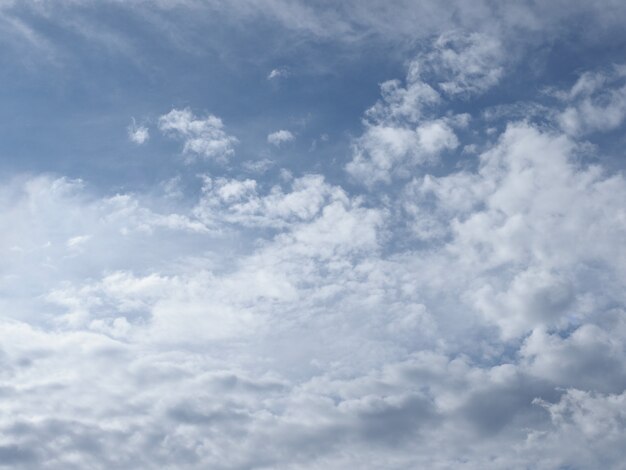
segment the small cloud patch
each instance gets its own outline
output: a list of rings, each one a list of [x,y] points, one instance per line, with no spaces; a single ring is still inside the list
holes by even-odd
[[[267,142],[278,147],[287,142],[290,142],[295,140],[294,134],[287,130],[278,130],[278,131],[271,133],[267,136]]]

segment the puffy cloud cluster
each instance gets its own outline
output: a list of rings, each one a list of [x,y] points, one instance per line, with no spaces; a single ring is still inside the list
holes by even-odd
[[[380,181],[388,183],[395,177],[408,177],[417,165],[436,162],[440,154],[447,150],[455,150],[458,146],[458,140],[453,130],[444,120],[439,119],[423,123],[414,129],[380,125],[368,126],[365,133],[355,142],[353,159],[347,166],[348,172],[357,180],[368,185],[372,185]]]
[[[271,144],[279,147],[284,143],[293,141],[296,137],[290,131],[282,129],[271,133],[267,137],[267,141]]]
[[[598,166],[581,167],[576,163],[577,145],[563,135],[546,133],[525,124],[514,124],[508,128],[494,147],[480,156],[480,167],[476,173],[460,172],[437,178],[429,175],[415,180],[405,188],[404,208],[413,220],[412,225],[417,237],[424,239],[452,237],[446,246],[447,252],[455,255],[454,264],[470,268],[473,283],[467,295],[481,312],[501,327],[503,334],[516,336],[537,325],[577,322],[597,308],[605,308],[613,302],[624,300],[621,291],[626,267],[621,255],[615,257],[626,229],[626,213],[620,201],[626,196],[626,183],[621,175],[605,175]],[[618,285],[599,283],[598,276],[610,276]],[[595,298],[587,295],[589,288],[599,295]],[[476,278],[482,271],[488,276]]]
[[[405,82],[394,80],[381,84],[381,98],[364,116],[364,133],[355,139],[348,174],[364,184],[356,188],[333,175],[307,174],[286,178],[202,174],[200,188],[193,195],[176,192],[182,176],[162,183],[163,192],[98,194],[83,181],[42,175],[8,178],[0,192],[0,312],[0,464],[17,469],[162,469],[257,469],[432,468],[497,469],[622,468],[624,460],[626,376],[626,180],[622,174],[591,163],[594,149],[580,137],[621,126],[621,72],[583,74],[570,91],[554,94],[561,100],[543,125],[500,117],[499,125],[445,109],[453,100],[468,101],[497,85],[505,71],[504,46],[490,35],[444,34],[410,64]],[[233,154],[236,142],[216,116],[196,117],[189,109],[173,110],[159,119],[159,130],[183,142],[183,154],[222,161]],[[447,152],[460,152],[468,129],[474,146],[459,165],[436,165]],[[259,170],[248,161],[243,170]]]
[[[183,153],[193,158],[197,156],[218,161],[225,161],[234,154],[234,147],[239,142],[236,138],[226,133],[221,119],[210,114],[203,118],[196,117],[189,108],[183,109],[174,109],[159,118],[159,129],[166,134],[184,142]]]
[[[391,80],[381,84],[382,99],[367,111],[364,121],[365,132],[354,141],[352,159],[345,168],[357,180],[370,186],[380,182],[389,183],[396,178],[408,178],[417,167],[437,162],[442,154],[457,149],[459,142],[454,129],[468,126],[469,114],[452,115],[443,111],[446,100],[443,96],[456,97],[481,93],[496,85],[503,74],[504,57],[500,42],[491,36],[475,33],[466,36],[457,33],[440,36],[434,43],[430,52],[420,55],[409,64],[405,86],[399,80]]]
[[[341,188],[329,185],[321,175],[309,175],[290,181],[288,193],[279,185],[272,186],[266,194],[259,194],[259,188],[256,180],[250,179],[243,180],[220,178],[213,179],[207,176],[204,178],[203,195],[194,209],[194,213],[198,219],[204,221],[208,224],[223,222],[252,227],[264,227],[287,228],[298,222],[307,222],[319,215],[326,206],[333,204],[349,208],[351,204],[347,195]]]
[[[1,455],[14,468],[137,468],[343,468],[350,466],[445,468],[462,461],[462,468],[542,468],[619,466],[624,429],[621,409],[626,382],[625,257],[620,243],[626,236],[626,183],[621,175],[607,175],[600,167],[580,165],[576,155],[585,149],[566,136],[521,123],[511,125],[479,159],[478,169],[414,177],[397,196],[401,212],[374,206],[313,174],[269,188],[257,180],[204,177],[202,191],[192,206],[159,213],[146,206],[150,202],[129,194],[101,197],[89,193],[81,182],[43,177],[12,181],[2,192],[2,223],[14,229],[4,233],[2,282],[4,319],[1,325],[4,394]],[[412,248],[394,248],[402,224],[408,224],[404,244],[418,240]]]

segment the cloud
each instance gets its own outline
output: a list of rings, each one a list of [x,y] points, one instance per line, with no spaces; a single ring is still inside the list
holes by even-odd
[[[288,227],[298,221],[309,221],[320,213],[323,207],[333,201],[346,205],[349,205],[349,198],[341,188],[329,185],[321,175],[308,175],[289,182],[289,189],[286,191],[278,185],[272,187],[264,194],[260,193],[257,181],[252,179],[241,180],[221,178],[213,179],[208,177],[204,178],[203,195],[194,209],[195,216],[209,224],[223,222],[239,224],[246,226]]]
[[[626,72],[623,67],[615,67],[613,71],[609,73],[600,72],[596,73],[587,72],[582,74],[577,81],[567,93],[558,93],[568,106],[556,116],[556,120],[563,130],[572,135],[586,135],[596,132],[608,132],[620,127],[626,117]]]
[[[290,76],[290,72],[288,68],[284,67],[280,67],[271,70],[267,77],[268,80],[278,80],[284,78],[286,78]]]
[[[253,173],[262,174],[266,172],[276,164],[275,162],[269,159],[264,158],[260,160],[247,160],[242,163],[242,167],[248,172]]]
[[[604,289],[593,282],[595,266],[602,266],[603,271],[618,282],[625,267],[622,262],[613,259],[612,250],[606,251],[599,246],[613,246],[626,228],[621,209],[616,202],[626,190],[624,177],[603,175],[598,167],[578,168],[576,162],[578,149],[575,143],[563,135],[545,134],[528,124],[510,125],[493,148],[481,155],[478,173],[461,172],[438,178],[427,176],[415,179],[405,201],[406,210],[414,215],[416,235],[427,239],[453,237],[446,242],[446,252],[455,254],[455,266],[468,266],[473,273],[465,297],[481,315],[499,326],[504,337],[511,338],[541,326],[564,327],[580,322],[596,308],[622,297],[612,288]],[[477,270],[485,269],[485,277],[477,277]],[[582,262],[583,251],[586,258],[595,261]],[[567,209],[571,203],[576,204],[576,209]]]
[[[174,109],[159,118],[159,130],[163,133],[184,142],[183,153],[192,158],[197,156],[207,159],[224,162],[235,153],[234,147],[239,142],[236,138],[226,133],[221,119],[210,114],[203,118],[196,117],[188,107],[184,109]]]
[[[274,185],[250,178],[204,177],[202,191],[185,211],[149,210],[157,201],[130,194],[95,196],[80,181],[46,178],[16,180],[2,188],[2,223],[15,228],[3,236],[2,247],[22,246],[3,262],[2,289],[21,284],[5,276],[30,276],[27,290],[13,289],[2,305],[16,317],[0,321],[5,380],[0,392],[11,397],[1,423],[8,455],[19,465],[106,465],[123,468],[172,464],[183,468],[254,468],[260,465],[338,468],[353,465],[406,468],[427,465],[445,467],[464,458],[468,469],[528,465],[540,467],[619,462],[621,433],[618,409],[626,379],[623,364],[623,322],[624,262],[615,252],[626,231],[621,202],[626,186],[623,178],[577,162],[575,140],[519,122],[511,125],[479,157],[477,168],[413,177],[389,204],[369,202],[318,175],[307,175]],[[405,233],[405,244],[421,233],[403,232],[395,208],[403,205],[405,223],[432,219],[429,245],[392,248],[393,238]],[[425,121],[420,145],[436,150],[447,141],[442,122]],[[588,443],[579,450],[561,451],[568,440]],[[28,310],[53,312],[48,317],[28,316]],[[58,268],[46,274],[43,261]]]
[[[368,185],[372,185],[379,181],[390,183],[393,177],[408,177],[416,166],[436,162],[442,152],[455,149],[459,146],[457,137],[449,125],[443,120],[425,121],[414,129],[403,127],[382,126],[378,125],[368,126],[366,131],[353,145],[354,152],[352,161],[346,166],[347,172],[357,180]]]
[[[140,145],[143,144],[149,140],[150,136],[148,128],[144,126],[138,126],[133,118],[131,125],[127,128],[129,139],[136,144]]]
[[[582,468],[591,468],[601,463],[606,465],[619,467],[621,456],[616,446],[624,437],[623,415],[623,404],[626,397],[625,393],[617,394],[602,394],[573,389],[569,389],[557,402],[536,401],[537,405],[544,407],[550,414],[553,426],[549,431],[533,433],[530,437],[538,453],[545,459],[557,460],[550,457],[554,448],[561,446],[563,457],[555,462]]]
[[[466,37],[475,32],[497,33],[505,42],[505,47],[510,58],[523,59],[519,46],[553,40],[555,32],[571,27],[570,22],[574,17],[585,17],[589,23],[589,34],[580,36],[585,43],[592,44],[605,34],[619,32],[626,10],[615,1],[605,0],[591,3],[583,1],[565,2],[557,0],[546,4],[507,2],[490,9],[483,0],[452,0],[445,5],[433,0],[417,3],[407,0],[369,0],[365,1],[349,0],[336,7],[302,1],[274,0],[239,0],[224,4],[218,1],[180,0],[155,0],[149,7],[147,3],[122,7],[121,12],[149,22],[152,37],[159,38],[183,54],[220,51],[224,44],[202,33],[203,27],[222,25],[230,31],[243,24],[251,30],[264,22],[286,39],[284,47],[288,49],[295,43],[315,39],[343,44],[382,45],[399,49],[407,53],[418,43],[451,31],[467,31]],[[37,48],[48,42],[61,58],[67,60],[68,44],[60,44],[52,34],[32,18],[41,17],[101,50],[110,50],[129,58],[136,57],[142,52],[126,31],[100,23],[97,7],[87,12],[75,6],[81,4],[91,6],[97,5],[91,0],[60,0],[64,14],[46,3],[35,0],[16,2],[5,0],[0,6],[0,10],[13,47],[24,51],[24,41],[14,41],[12,36],[21,35]],[[173,6],[179,9],[193,27],[184,27],[170,17]],[[105,0],[105,4],[120,5],[113,0]],[[50,56],[50,50],[43,49],[45,55]]]
[[[450,33],[439,36],[429,51],[420,54],[408,64],[404,87],[399,80],[390,80],[381,84],[381,99],[364,113],[364,133],[353,141],[353,158],[346,166],[346,170],[355,180],[370,186],[380,182],[389,184],[394,179],[407,178],[418,166],[436,163],[442,153],[456,149],[460,145],[453,128],[466,128],[471,117],[467,114],[452,115],[441,111],[446,102],[444,96],[454,99],[482,93],[497,85],[503,73],[504,56],[500,42],[493,37],[475,33],[468,35]]]
[[[504,73],[505,52],[498,38],[475,32],[469,33],[454,32],[441,35],[434,43],[433,50],[418,59],[420,65],[432,76],[437,88],[447,95],[464,95],[484,92],[498,84]]]
[[[437,36],[408,62],[405,79],[382,82],[380,99],[363,114],[362,132],[352,140],[345,173],[333,165],[268,169],[272,163],[245,149],[243,159],[199,175],[188,167],[165,168],[165,181],[122,190],[118,183],[94,187],[89,181],[47,174],[13,175],[0,183],[0,385],[0,462],[17,469],[116,468],[238,469],[453,468],[620,468],[624,459],[626,380],[626,180],[623,173],[604,163],[602,141],[594,148],[583,139],[621,126],[622,69],[586,72],[569,90],[530,97],[526,104],[501,103],[501,94],[488,94],[511,74],[508,37],[553,23],[565,4],[528,5],[505,3],[489,9],[482,2],[460,3],[347,2],[320,14],[319,5],[268,0],[261,2],[157,2],[154,9],[174,9],[192,25],[208,11],[247,20],[269,17],[306,37],[371,40],[377,34],[395,38],[410,34]],[[236,142],[216,115],[195,116],[190,109],[175,109],[159,119],[158,130],[182,142],[186,157],[225,161],[233,155]],[[451,22],[490,24],[493,28],[441,34],[438,28]],[[606,8],[607,22],[622,6],[573,4],[568,13]],[[37,1],[43,19],[50,8]]]
[[[267,136],[267,142],[278,147],[280,147],[284,143],[293,141],[295,138],[294,134],[287,130],[278,130],[278,131],[271,133]]]
[[[412,62],[409,66],[406,78],[406,86],[403,87],[399,80],[392,80],[382,83],[380,87],[382,98],[366,112],[366,119],[375,124],[391,124],[401,122],[417,123],[425,112],[439,104],[441,100],[440,94],[428,84],[422,81],[418,62]]]

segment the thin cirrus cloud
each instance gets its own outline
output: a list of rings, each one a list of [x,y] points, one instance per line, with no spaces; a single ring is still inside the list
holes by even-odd
[[[449,28],[449,17],[433,5],[431,23],[442,29],[394,65],[404,72],[371,81],[371,100],[363,90],[350,97],[364,101],[348,130],[341,119],[322,119],[285,90],[271,89],[273,101],[284,92],[297,112],[314,116],[295,135],[284,129],[267,135],[268,122],[284,121],[285,104],[249,101],[251,82],[242,83],[231,106],[248,106],[244,113],[229,112],[228,122],[197,109],[225,109],[202,104],[172,109],[160,101],[151,108],[165,110],[151,130],[132,121],[125,144],[131,151],[150,137],[151,152],[172,153],[157,133],[175,142],[186,161],[167,159],[172,166],[155,175],[154,161],[134,161],[146,174],[140,185],[97,185],[77,164],[71,175],[52,174],[43,160],[39,171],[23,172],[7,167],[0,194],[0,317],[1,466],[27,470],[32,468],[321,469],[368,468],[561,469],[621,468],[624,459],[626,384],[626,180],[621,169],[623,69],[610,63],[584,71],[575,63],[558,81],[536,61],[532,70],[519,67],[511,55],[537,52],[528,31],[545,47],[551,20],[547,6],[501,6],[497,14],[473,2],[472,21],[499,22],[490,30]],[[271,1],[261,14],[250,1],[212,8],[244,20],[252,15],[270,16],[312,48],[317,42],[386,47],[395,22],[401,39],[409,28],[393,9],[368,1],[343,20],[334,9]],[[175,14],[200,22],[205,3],[179,2]],[[294,162],[271,161],[266,145],[289,145]],[[202,52],[195,47],[172,67],[172,80]],[[336,139],[310,153],[303,142],[328,132]],[[352,89],[328,78],[319,94],[350,94]],[[423,16],[423,7],[401,2],[407,21]],[[287,63],[262,55],[254,77],[263,77],[269,63]],[[185,31],[163,37],[175,47],[185,45]],[[591,17],[588,24],[607,24],[611,18]],[[324,51],[346,60],[345,49]],[[172,34],[171,23],[152,25]],[[600,33],[589,39],[594,52]],[[173,87],[166,99],[184,92]],[[40,14],[55,15],[40,4]],[[145,139],[133,136],[145,128]]]

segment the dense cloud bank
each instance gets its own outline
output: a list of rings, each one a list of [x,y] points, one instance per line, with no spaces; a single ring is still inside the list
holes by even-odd
[[[379,101],[364,104],[361,135],[353,136],[339,182],[316,171],[297,174],[284,169],[272,177],[250,171],[200,172],[187,181],[175,176],[150,191],[95,192],[88,181],[45,173],[7,176],[0,190],[0,407],[0,467],[23,469],[211,469],[624,468],[626,425],[626,180],[621,172],[608,168],[589,136],[623,130],[626,108],[623,65],[582,73],[569,85],[537,91],[532,102],[488,104],[474,112],[457,112],[458,105],[478,100],[508,79],[510,30],[449,30],[448,7],[432,5],[429,10],[439,28],[406,64],[406,76],[381,83]],[[151,123],[131,124],[129,145],[144,145],[154,134],[180,143],[179,165],[210,161],[229,166],[241,140],[220,117],[190,108],[165,109]],[[407,34],[407,25],[381,3],[370,2],[379,17],[348,1],[336,10],[290,2],[235,2],[228,15],[274,15],[294,29],[360,42],[362,32],[390,35],[386,21],[397,21],[399,35]],[[502,29],[510,23],[542,32],[563,20],[558,1],[536,8],[473,2],[472,7],[455,4],[467,29],[496,15]],[[623,19],[621,2],[572,6],[610,29],[616,13]],[[159,6],[192,15],[197,10],[226,8],[210,2],[160,2]],[[299,138],[293,132],[270,129],[262,135],[277,149]],[[412,16],[427,8],[428,3],[397,2]],[[55,15],[49,2],[32,2],[39,15]],[[29,29],[5,14],[3,28]],[[16,13],[19,5],[0,1],[0,11]],[[64,8],[88,8],[90,2],[64,2]],[[340,14],[348,4],[355,8],[346,20]],[[150,2],[131,2],[137,10]]]

